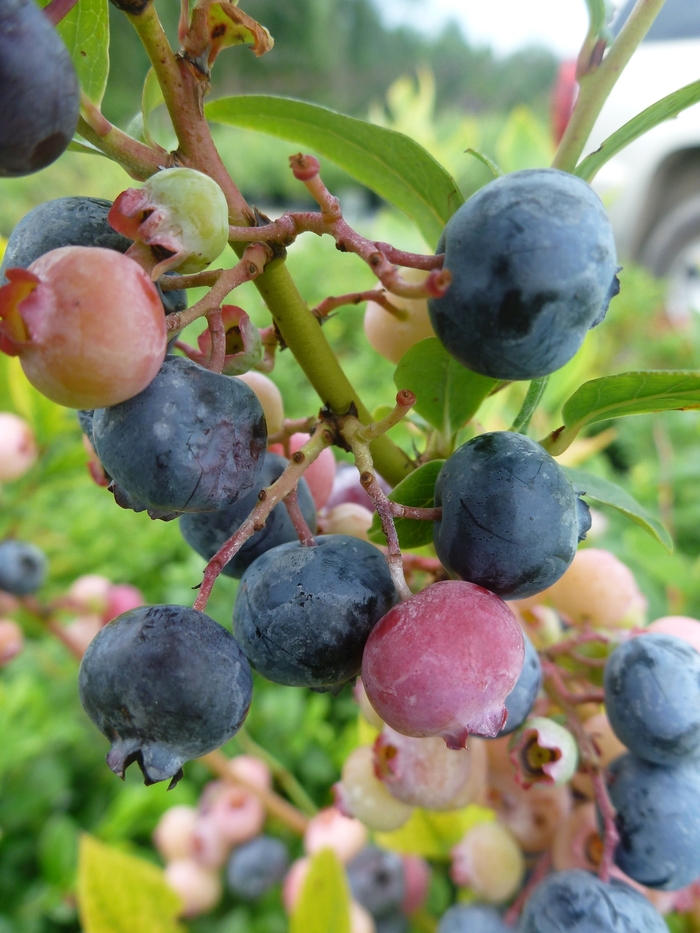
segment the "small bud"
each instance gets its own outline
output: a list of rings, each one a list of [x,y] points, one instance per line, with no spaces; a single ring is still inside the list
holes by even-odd
[[[574,738],[567,729],[550,719],[543,717],[534,717],[527,721],[521,731],[515,734],[511,749],[510,758],[516,770],[516,779],[522,787],[527,789],[535,783],[558,786],[562,786],[567,783],[575,772],[578,762],[578,749]]]

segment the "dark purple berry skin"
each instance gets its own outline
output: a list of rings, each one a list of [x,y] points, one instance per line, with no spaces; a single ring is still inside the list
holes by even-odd
[[[649,633],[620,644],[610,656],[606,665],[604,681],[606,711],[614,732],[623,744],[636,756],[657,764],[677,764],[700,753],[700,654],[691,645],[677,637],[658,633]]]
[[[259,490],[269,486],[280,477],[288,463],[287,459],[267,451],[258,481],[253,491],[229,507],[215,512],[193,513],[181,516],[179,522],[181,533],[189,545],[199,554],[208,561],[228,539],[233,535],[257,504]],[[231,561],[222,569],[224,574],[239,579],[257,557],[280,544],[296,541],[298,536],[283,502],[272,510],[263,527],[247,540]],[[297,490],[298,501],[303,515],[312,531],[316,528],[316,513],[314,501],[306,483],[302,478]]]
[[[385,558],[379,550],[361,539],[343,535],[317,536],[315,547],[303,547],[297,542],[280,545],[258,557],[241,578],[233,613],[233,630],[252,666],[270,681],[286,685],[326,688],[342,684],[359,674],[364,646],[374,625],[396,602],[397,596]]]
[[[229,890],[243,900],[253,901],[261,897],[271,888],[283,880],[289,867],[290,859],[287,847],[282,841],[270,836],[260,836],[236,847],[231,855],[226,868],[226,879]]]
[[[523,632],[525,647],[525,657],[522,670],[514,688],[506,698],[505,703],[507,714],[506,725],[498,732],[498,737],[511,734],[523,724],[529,715],[542,684],[542,669],[538,654],[527,634]]]
[[[493,907],[475,904],[471,905],[461,904],[450,907],[441,918],[436,933],[513,933],[513,928],[505,925],[500,913]]]
[[[631,878],[650,888],[672,891],[685,887],[700,876],[700,816],[697,805],[700,795],[700,766],[697,760],[674,766],[663,766],[646,762],[631,754],[625,754],[614,760],[608,767],[608,787],[613,806],[616,810],[615,822],[621,838],[615,853],[615,863]]]
[[[0,5],[0,177],[16,177],[33,173],[49,165],[62,154],[73,137],[79,116],[79,87],[76,73],[66,46],[38,5],[32,0],[4,0]]]
[[[247,715],[252,693],[252,675],[239,645],[227,630],[200,611],[177,605],[141,607],[122,614],[101,630],[90,644],[82,660],[79,676],[80,699],[88,716],[112,743],[106,762],[119,777],[134,760],[138,762],[147,785],[170,778],[172,787],[182,776],[182,764],[218,748],[236,734]]]
[[[668,929],[662,917],[642,894],[622,882],[614,880],[606,884],[594,875],[582,870],[570,870],[551,874],[537,886],[527,902],[518,927],[518,933],[668,933]]]
[[[38,258],[51,250],[68,246],[91,246],[111,249],[124,254],[132,244],[131,240],[115,231],[106,219],[113,202],[96,198],[80,196],[70,196],[44,202],[32,209],[15,227],[8,241],[0,268],[0,285],[5,283],[5,270],[15,268],[27,268]],[[185,290],[162,291],[160,283],[156,283],[166,314],[184,310],[187,306],[187,295]]]
[[[505,599],[518,599],[541,592],[561,577],[573,559],[578,543],[590,526],[589,511],[558,464],[540,445],[521,434],[502,431],[479,435],[455,451],[443,466],[435,485],[435,504],[443,508],[442,518],[434,526],[434,544],[441,563],[455,576],[488,589]]]
[[[531,169],[508,174],[483,187],[455,212],[446,227],[437,252],[445,252],[444,266],[454,277],[445,296],[428,302],[433,329],[448,351],[464,366],[483,375],[508,381],[538,378],[558,370],[578,351],[588,330],[604,318],[610,299],[619,291],[615,246],[611,226],[600,199],[582,179],[554,169]]]
[[[96,410],[93,421],[94,447],[105,470],[113,479],[112,488],[118,503],[137,511],[147,509],[153,517],[171,518],[182,512],[214,511],[232,504],[255,488],[262,465],[267,438],[265,419],[257,397],[242,380],[214,373],[184,358],[168,356],[153,381],[138,395],[118,405]]]
[[[353,898],[375,918],[381,918],[393,914],[399,907],[405,895],[405,874],[402,860],[397,853],[371,846],[367,846],[347,864],[348,881]]]
[[[35,593],[43,583],[47,568],[47,560],[43,552],[33,544],[9,539],[0,543],[0,590],[18,596],[25,596]]]

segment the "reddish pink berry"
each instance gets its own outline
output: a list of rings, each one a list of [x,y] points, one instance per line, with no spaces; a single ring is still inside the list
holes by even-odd
[[[203,866],[193,859],[179,859],[170,863],[165,869],[165,879],[168,884],[180,897],[183,903],[182,917],[193,917],[207,912],[213,909],[221,898],[223,890],[222,880],[219,873]]]
[[[310,857],[305,857],[296,860],[292,863],[283,883],[282,892],[282,901],[287,913],[291,913],[300,895],[307,875],[309,870],[311,861]]]
[[[16,415],[6,412],[0,412],[0,482],[10,482],[23,476],[35,462],[38,456],[38,450],[32,429],[23,419]]]
[[[317,459],[313,461],[304,473],[304,478],[308,485],[317,509],[321,509],[329,498],[332,490],[336,471],[336,465],[334,456],[330,448],[325,448]],[[291,436],[289,445],[290,453],[297,452],[309,439],[309,434],[297,433]],[[270,451],[285,455],[284,447],[280,444],[270,445]]]
[[[90,614],[86,614],[75,619],[66,626],[66,634],[74,648],[83,655],[91,642],[103,626],[102,618],[98,615]]]
[[[426,901],[430,882],[430,867],[424,859],[418,856],[405,854],[401,856],[404,868],[405,888],[405,894],[401,906],[402,913],[409,915],[420,909]]]
[[[0,667],[3,667],[16,657],[22,650],[24,640],[22,630],[18,624],[11,620],[5,619],[0,619]]]
[[[139,589],[129,584],[116,584],[109,586],[107,604],[103,617],[104,621],[108,622],[125,612],[139,607],[145,605],[145,598]]]
[[[194,807],[179,805],[170,808],[163,813],[153,833],[153,842],[164,861],[168,862],[190,858],[193,853],[193,840],[195,827],[197,823],[197,812]]]
[[[77,609],[96,614],[102,616],[106,610],[108,602],[109,592],[113,584],[107,577],[96,574],[86,574],[76,579],[71,585],[66,594],[71,603]]]
[[[690,617],[678,616],[668,616],[657,619],[647,627],[647,631],[671,635],[678,637],[690,644],[697,650],[700,651],[700,621]]]
[[[348,863],[366,845],[368,838],[367,828],[357,819],[345,817],[336,807],[330,807],[322,810],[310,819],[304,837],[304,848],[307,854],[312,855],[323,848],[332,848],[342,863]]]
[[[259,835],[263,828],[266,816],[265,808],[257,796],[242,787],[225,785],[219,782],[213,782],[206,789],[200,802],[200,809],[203,816],[211,816],[222,837],[229,846],[237,845]]]
[[[144,272],[133,260],[115,251],[101,248],[71,246],[49,251],[25,269],[7,269],[8,284],[0,288],[0,349],[11,355],[18,355],[25,374],[32,385],[53,401],[71,408],[90,409],[115,405],[140,393],[155,376],[163,360],[166,346],[166,328],[162,304],[155,287]]]
[[[260,759],[253,756],[240,754],[229,760],[229,771],[234,778],[241,780],[243,784],[264,790],[270,789],[272,785],[272,775],[268,766]]]
[[[376,624],[365,646],[361,678],[370,701],[383,720],[398,732],[418,737],[441,735],[450,749],[465,748],[469,735],[496,736],[506,719],[505,699],[515,685],[523,665],[524,641],[521,628],[506,603],[489,591],[465,581],[443,581],[432,585],[392,609]]]

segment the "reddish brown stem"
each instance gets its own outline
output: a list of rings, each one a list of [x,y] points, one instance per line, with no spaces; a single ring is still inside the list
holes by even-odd
[[[551,681],[562,700],[571,705],[580,705],[588,703],[603,703],[605,698],[603,689],[592,688],[591,690],[578,693],[572,693],[566,686],[563,679],[562,673],[556,664],[543,658],[541,660],[544,675]]]
[[[216,309],[207,315],[207,320],[212,342],[210,358],[207,364],[207,368],[212,371],[218,373],[222,372],[225,360],[226,350],[226,334],[224,326],[222,313],[220,309]]]
[[[313,534],[306,521],[298,502],[297,490],[294,489],[287,494],[284,500],[284,504],[302,545],[306,547],[312,547],[316,545]]]
[[[609,796],[603,773],[600,769],[594,769],[590,774],[594,789],[595,799],[603,820],[603,856],[600,863],[599,876],[603,882],[609,882],[611,869],[614,862],[614,855],[620,838],[615,821],[615,811]]]
[[[216,284],[224,270],[220,269],[213,270],[209,269],[198,273],[186,275],[168,275],[162,276],[159,280],[159,285],[163,291],[166,291],[199,287],[210,287]]]
[[[597,642],[604,644],[608,644],[610,639],[606,636],[594,631],[582,631],[570,638],[547,647],[546,652],[547,656],[552,657],[563,654],[568,654],[571,650],[588,643]]]
[[[333,311],[342,306],[355,305],[365,301],[374,301],[398,319],[403,320],[407,319],[408,313],[394,306],[388,299],[383,290],[371,289],[361,292],[351,293],[339,296],[330,296],[311,309],[313,314],[321,321]]]
[[[52,24],[55,26],[76,6],[78,0],[52,0],[47,6],[43,8],[43,12]]]

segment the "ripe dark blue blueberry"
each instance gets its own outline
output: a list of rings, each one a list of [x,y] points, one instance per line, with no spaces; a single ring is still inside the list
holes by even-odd
[[[474,904],[475,905],[459,904],[449,908],[441,918],[436,933],[513,933],[513,928],[505,925],[501,915],[495,908],[489,906]]]
[[[290,859],[287,847],[281,840],[268,836],[259,836],[234,849],[227,864],[226,877],[229,890],[237,896],[245,900],[256,900],[266,893],[269,889],[283,880],[289,866]]]
[[[404,897],[406,884],[403,862],[398,854],[388,850],[367,846],[347,865],[347,873],[352,897],[375,918],[381,918],[392,914],[398,909]]]
[[[89,717],[112,744],[106,763],[122,778],[128,765],[137,760],[147,785],[170,778],[173,785],[182,777],[182,763],[212,751],[235,735],[247,715],[252,693],[251,670],[237,642],[226,629],[199,611],[178,605],[161,605],[134,609],[115,618],[94,637],[82,660],[79,677],[80,700]]]
[[[181,516],[179,521],[181,533],[189,545],[208,561],[234,533],[248,516],[257,503],[259,490],[269,486],[280,477],[288,463],[286,459],[276,454],[267,452],[256,486],[251,492],[229,507],[215,512],[193,513]],[[284,504],[280,503],[272,510],[264,526],[250,538],[246,542],[224,569],[222,573],[235,578],[240,578],[253,561],[263,553],[280,544],[296,541],[298,537]],[[316,521],[315,504],[306,482],[302,479],[298,487],[298,502],[309,527],[315,531]]]
[[[68,146],[76,129],[79,114],[80,92],[75,70],[65,44],[38,5],[34,0],[2,0],[0,13],[0,176],[11,177],[26,175],[40,170],[58,158]]]
[[[498,379],[517,380],[539,378],[560,368],[578,351],[588,330],[604,318],[609,302],[619,289],[615,248],[611,226],[600,199],[582,179],[551,168],[518,171],[494,180],[469,199],[449,220],[437,252],[445,251],[444,267],[452,274],[453,280],[444,298],[429,299],[429,313],[435,332],[448,351],[462,364],[476,372]]]
[[[238,589],[233,615],[234,632],[251,664],[267,679],[285,685],[324,688],[340,685],[359,674],[364,646],[374,625],[395,603],[397,596],[385,558],[377,548],[363,540],[345,535],[318,536],[314,547],[303,547],[297,542],[280,545],[257,558],[244,574]]]
[[[522,669],[515,686],[505,699],[507,717],[505,725],[498,733],[498,737],[511,734],[523,724],[529,715],[542,684],[542,669],[538,654],[527,634],[523,632],[525,647],[525,657]]]
[[[518,927],[518,933],[668,933],[668,929],[662,917],[652,906],[646,897],[626,884],[615,880],[606,884],[592,874],[579,869],[553,873],[537,886],[527,902]]]
[[[650,633],[620,644],[610,656],[606,665],[604,679],[606,712],[613,730],[622,743],[637,757],[659,764],[675,764],[700,753],[700,654],[689,643],[670,635]]]
[[[608,778],[610,797],[617,812],[615,821],[621,839],[615,854],[615,863],[632,879],[651,888],[670,891],[681,889],[700,876],[700,814],[697,803],[700,798],[700,767],[696,761],[670,767],[648,763],[630,753],[617,758],[609,765]]]
[[[443,507],[442,520],[435,523],[434,542],[438,557],[449,572],[462,579],[480,585],[505,599],[523,598],[544,590],[561,577],[573,559],[578,544],[590,526],[589,511],[555,460],[537,443],[520,434],[503,431],[479,435],[458,449],[444,464],[435,485],[435,504]]]
[[[29,543],[8,539],[0,543],[0,590],[19,596],[31,595],[39,589],[45,578],[47,567],[47,559],[40,549]]]
[[[132,244],[131,240],[115,231],[107,220],[112,201],[82,196],[69,196],[41,203],[29,212],[15,227],[8,241],[0,268],[0,285],[5,282],[5,271],[14,268],[27,268],[37,259],[49,251],[67,246],[87,246],[107,248],[124,254]],[[185,290],[162,291],[160,283],[156,283],[166,313],[178,312],[187,308],[187,295]]]
[[[256,488],[267,437],[264,415],[257,397],[242,380],[214,373],[184,358],[171,356],[166,358],[154,380],[139,394],[118,405],[96,410],[93,421],[93,435],[95,450],[106,472],[113,478],[112,489],[119,504],[138,511],[146,508],[153,517],[171,518],[183,511],[211,511],[224,508]]]

